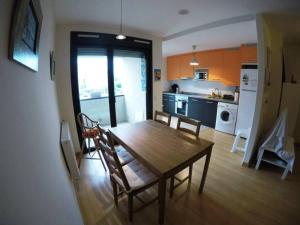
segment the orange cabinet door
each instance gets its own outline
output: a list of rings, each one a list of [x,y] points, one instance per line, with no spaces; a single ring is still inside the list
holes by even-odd
[[[226,49],[224,50],[223,59],[223,75],[221,81],[226,85],[235,86],[239,86],[240,84],[240,53],[239,49]]]
[[[208,71],[209,75],[208,76],[208,80],[213,81],[220,81],[223,73],[223,50],[213,50],[209,51],[199,52],[196,54],[196,57],[199,63],[199,68],[206,68],[210,71]]]
[[[242,63],[257,63],[257,46],[255,45],[241,45],[240,50],[241,54],[240,61]]]
[[[209,52],[210,63],[209,68],[209,80],[213,81],[217,81],[221,80],[221,79],[223,75],[223,50],[214,50]]]
[[[183,54],[185,55],[180,55],[179,58],[180,71],[179,72],[180,77],[178,78],[192,78],[194,77],[193,70],[193,66],[190,65],[191,59],[192,61],[193,54]]]
[[[204,52],[199,52],[195,53],[196,60],[198,61],[199,65],[200,66],[196,66],[195,69],[200,68],[208,68],[210,59],[209,60],[209,55],[207,51],[202,51]]]
[[[167,57],[167,79],[170,80],[174,80],[178,79],[180,71],[179,61],[180,61],[178,56],[169,56],[171,57]]]

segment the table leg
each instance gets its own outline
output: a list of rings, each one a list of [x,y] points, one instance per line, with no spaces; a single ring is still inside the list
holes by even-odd
[[[199,193],[202,193],[203,191],[204,186],[207,173],[209,165],[211,155],[212,149],[209,149],[211,150],[207,153],[206,158],[206,159],[203,172],[201,181],[199,189]]]
[[[163,177],[162,176],[159,180],[159,194],[158,192],[159,196],[159,224],[162,225],[164,223],[165,209],[165,203],[166,187],[166,179]]]

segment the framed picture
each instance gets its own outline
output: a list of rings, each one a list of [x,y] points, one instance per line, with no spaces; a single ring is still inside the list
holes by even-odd
[[[54,51],[50,51],[50,76],[52,81],[55,81],[55,62]]]
[[[154,80],[157,81],[161,79],[161,69],[154,69]]]
[[[15,7],[13,12],[11,28],[10,33],[9,56],[10,59],[34,71],[38,71],[39,44],[42,22],[42,13],[40,4],[38,0],[16,0]]]

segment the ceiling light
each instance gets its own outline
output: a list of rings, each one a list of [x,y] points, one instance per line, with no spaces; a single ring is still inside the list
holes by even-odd
[[[117,34],[116,39],[121,40],[127,39],[126,38],[126,36],[121,33],[121,34],[118,35]]]
[[[185,15],[189,14],[189,10],[187,9],[182,9],[178,11],[178,14],[181,15]]]
[[[193,58],[190,63],[191,66],[198,66],[199,64],[195,58]]]
[[[120,22],[120,32],[116,37],[116,39],[121,40],[127,39],[126,38],[126,37],[123,33],[123,0],[121,0],[121,7]]]
[[[189,65],[194,66],[198,66],[199,64],[200,63],[196,60],[195,55],[196,45],[193,45],[193,57],[190,63],[189,64]]]

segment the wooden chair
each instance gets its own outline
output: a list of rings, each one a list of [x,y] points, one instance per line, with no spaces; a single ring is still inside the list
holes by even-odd
[[[154,120],[165,125],[170,126],[171,119],[171,115],[168,113],[163,112],[159,111],[155,111]],[[160,117],[168,119],[167,120],[167,122],[162,119],[158,118]]]
[[[129,163],[134,160],[134,158],[124,147],[120,145],[115,141],[113,142],[114,146],[113,146],[118,156],[120,162],[122,166],[123,166]],[[106,133],[107,133],[107,130],[106,130],[100,126],[99,125],[99,129],[100,133],[96,143],[99,147],[100,150],[101,148],[100,141],[103,141],[101,142],[107,145],[110,145],[110,142],[108,141]]]
[[[198,139],[200,130],[201,124],[201,123],[202,122],[191,119],[183,117],[178,117],[177,127],[176,129],[183,132],[193,135],[196,139],[197,137]],[[173,176],[171,177],[170,186],[170,198],[171,196],[172,198],[174,189],[183,184],[187,179],[189,184],[191,183],[192,175],[193,165],[190,165],[189,168],[189,172],[188,176],[182,179],[177,178],[179,177]],[[195,130],[180,126],[183,124],[181,123],[184,123],[195,128]],[[175,178],[178,182],[176,185],[174,184]]]
[[[81,147],[81,151],[80,153],[78,166],[80,168],[82,157],[83,159],[84,147],[86,146],[86,142],[88,143],[87,145],[88,153],[90,157],[86,157],[86,159],[100,159],[102,164],[105,171],[107,171],[103,160],[101,155],[99,151],[100,150],[97,144],[100,131],[99,130],[99,122],[93,120],[83,113],[79,113],[77,116],[77,121],[81,129],[83,141]],[[93,157],[95,153],[91,155],[91,140],[93,141],[95,148],[95,149],[99,156],[99,158],[95,158]]]
[[[178,117],[177,127],[176,129],[187,133],[196,136],[194,137],[198,137],[199,135],[201,124],[201,122],[196,120],[191,119],[184,117]],[[180,126],[182,125],[182,123],[188,124],[189,125],[195,127],[195,130],[194,130]]]
[[[102,153],[107,164],[110,172],[110,178],[113,190],[114,200],[117,207],[118,203],[118,197],[125,193],[128,197],[128,209],[129,221],[133,221],[133,213],[139,211],[158,199],[158,197],[153,198],[153,199],[146,203],[140,199],[137,195],[142,192],[149,188],[158,183],[158,178],[140,163],[136,160],[132,161],[126,165],[122,166],[119,159],[114,147],[114,140],[110,132],[104,132],[100,139],[100,144]],[[133,208],[133,196],[142,201],[145,204],[140,207],[135,210]],[[105,141],[108,140],[108,142]]]

